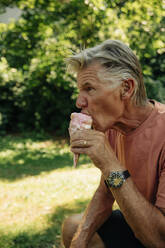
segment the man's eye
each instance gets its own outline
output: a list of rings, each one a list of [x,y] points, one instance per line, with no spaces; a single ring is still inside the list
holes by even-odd
[[[93,88],[91,87],[87,87],[86,90],[89,91],[93,90]]]

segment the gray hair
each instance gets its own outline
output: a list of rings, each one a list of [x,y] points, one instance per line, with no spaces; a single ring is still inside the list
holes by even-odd
[[[100,80],[105,81],[114,82],[111,87],[116,87],[124,81],[129,79],[133,79],[135,83],[135,88],[134,93],[132,96],[133,103],[137,106],[142,106],[146,105],[147,101],[146,91],[143,80],[142,70],[139,62],[137,58],[131,49],[126,45],[120,41],[116,40],[107,40],[102,43],[92,48],[85,49],[81,51],[81,52],[70,57],[67,60],[68,69],[72,71],[77,72],[82,69],[94,62],[99,62],[102,66],[103,69],[98,71],[98,76]]]

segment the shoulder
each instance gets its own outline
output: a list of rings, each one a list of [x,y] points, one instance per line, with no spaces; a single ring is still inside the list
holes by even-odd
[[[154,129],[156,133],[162,135],[162,138],[165,137],[165,104],[158,102],[154,100],[155,110],[155,114],[152,119],[149,125],[150,128],[151,126],[154,133]]]
[[[156,110],[157,110],[159,114],[165,115],[165,104],[159,102],[155,100],[150,100],[154,103]]]

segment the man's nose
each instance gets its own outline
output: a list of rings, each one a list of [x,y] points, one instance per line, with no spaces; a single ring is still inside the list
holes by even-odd
[[[81,108],[81,109],[85,107],[87,107],[87,102],[86,98],[80,95],[79,95],[76,101],[76,106],[77,108]]]

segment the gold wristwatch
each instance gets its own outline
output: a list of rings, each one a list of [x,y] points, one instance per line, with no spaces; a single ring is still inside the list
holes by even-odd
[[[110,187],[111,189],[111,187],[114,188],[118,188],[122,186],[122,185],[128,177],[130,177],[129,171],[127,170],[123,171],[115,171],[111,172],[109,176],[105,179],[105,183],[108,188]]]

